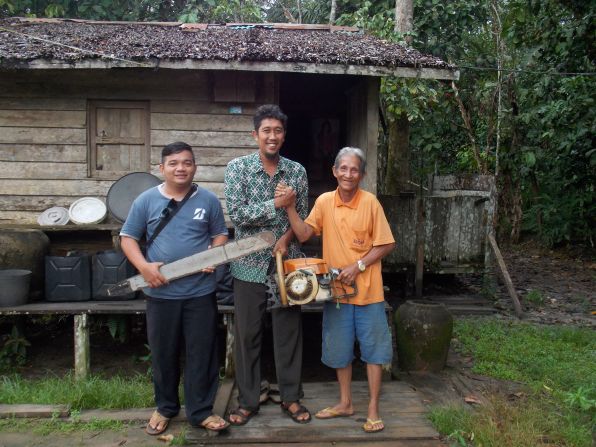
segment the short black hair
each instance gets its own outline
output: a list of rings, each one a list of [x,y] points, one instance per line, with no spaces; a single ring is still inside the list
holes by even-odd
[[[275,119],[279,120],[282,124],[285,132],[287,128],[287,123],[288,117],[283,112],[279,106],[274,104],[268,104],[260,106],[256,109],[255,115],[253,119],[255,131],[258,131],[261,124],[264,119]]]
[[[184,142],[177,142],[171,143],[163,147],[161,154],[161,162],[164,163],[166,157],[170,155],[179,153],[185,151],[190,151],[192,155],[193,162],[195,162],[194,154],[191,146]]]

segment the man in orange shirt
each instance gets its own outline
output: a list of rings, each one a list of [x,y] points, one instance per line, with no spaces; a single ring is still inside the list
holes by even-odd
[[[351,392],[352,362],[354,355],[354,341],[359,341],[362,360],[366,363],[370,398],[366,423],[362,427],[367,432],[378,432],[384,428],[378,406],[383,364],[391,363],[392,355],[391,337],[384,310],[385,306],[381,270],[381,259],[394,249],[395,242],[382,207],[374,195],[359,188],[360,182],[365,175],[366,161],[363,151],[357,148],[345,147],[338,152],[332,170],[339,186],[336,190],[322,194],[316,201],[305,222],[299,217],[293,202],[286,208],[294,235],[303,243],[315,234],[322,234],[323,248],[323,258],[329,266],[341,269],[338,279],[346,284],[357,283],[358,296],[325,303],[323,320],[322,362],[336,370],[340,391],[340,400],[338,404],[319,411],[315,416],[322,419],[354,415]],[[275,193],[291,197],[296,194],[291,188],[280,186]]]

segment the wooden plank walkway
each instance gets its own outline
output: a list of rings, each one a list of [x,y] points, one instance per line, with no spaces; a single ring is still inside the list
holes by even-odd
[[[366,382],[354,382],[352,387],[355,411],[355,415],[351,417],[322,420],[314,419],[310,424],[296,424],[281,412],[279,405],[270,401],[262,406],[259,413],[246,426],[232,427],[218,436],[207,438],[204,431],[192,429],[187,433],[187,439],[191,442],[220,445],[271,444],[291,444],[320,445],[341,442],[357,443],[364,446],[374,442],[390,443],[386,445],[440,446],[439,435],[426,418],[427,409],[423,405],[421,396],[406,383],[399,381],[391,381],[382,383],[381,406],[381,414],[385,424],[385,429],[379,433],[367,434],[362,429],[362,425],[365,421],[368,398],[368,386]],[[336,403],[338,392],[337,384],[333,382],[304,383],[305,396],[302,400],[303,404],[313,412]],[[234,389],[227,410],[237,407],[237,389]]]

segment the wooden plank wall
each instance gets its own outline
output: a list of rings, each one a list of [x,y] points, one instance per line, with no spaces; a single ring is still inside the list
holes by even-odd
[[[435,177],[428,183],[432,186],[425,199],[425,269],[440,273],[451,273],[483,269],[485,260],[486,236],[492,230],[492,216],[494,212],[494,178],[490,176],[472,176],[468,177],[451,175]],[[379,197],[391,226],[397,245],[396,250],[384,260],[385,268],[396,269],[404,265],[414,265],[416,258],[416,235],[415,228],[417,211],[415,194],[404,194],[397,196],[383,196]]]
[[[97,179],[88,177],[87,118],[87,100],[123,100],[150,101],[151,173],[159,175],[160,150],[164,145],[176,141],[185,141],[194,147],[199,167],[195,180],[223,199],[223,178],[225,166],[232,158],[250,153],[257,148],[250,134],[254,110],[258,104],[276,101],[276,75],[265,73],[258,75],[255,104],[217,103],[212,100],[212,75],[207,72],[180,70],[113,69],[109,70],[19,70],[0,72],[0,223],[34,224],[42,211],[52,206],[68,206],[78,198],[86,196],[105,197],[110,187],[117,178]],[[239,105],[243,108],[240,114],[229,114],[230,105]]]

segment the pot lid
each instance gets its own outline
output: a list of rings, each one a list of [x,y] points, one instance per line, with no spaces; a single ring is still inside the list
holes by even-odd
[[[92,197],[83,197],[72,203],[69,209],[69,214],[70,220],[77,224],[96,224],[102,221],[105,217],[107,213],[106,205],[99,199]]]
[[[108,192],[106,201],[109,212],[115,219],[121,223],[125,221],[134,200],[144,191],[158,185],[162,182],[158,177],[146,172],[134,172],[126,175],[117,180],[110,188]]]
[[[52,207],[42,212],[39,216],[37,220],[39,225],[46,226],[60,225],[64,225],[68,223],[69,219],[69,212],[67,208],[61,207]]]

